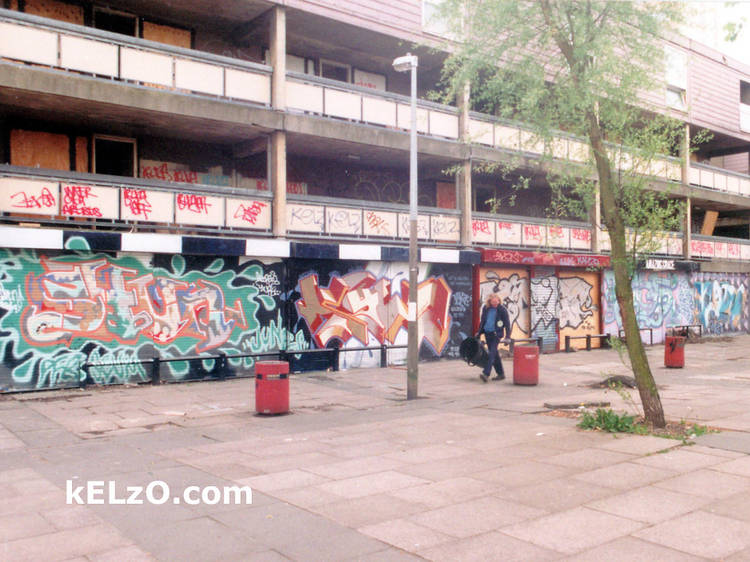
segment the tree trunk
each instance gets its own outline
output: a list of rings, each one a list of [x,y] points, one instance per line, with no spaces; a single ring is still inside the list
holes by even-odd
[[[654,427],[661,428],[666,425],[663,409],[658,391],[645,351],[635,313],[631,281],[627,266],[625,233],[624,228],[619,232],[610,230],[612,262],[612,267],[615,277],[615,292],[621,315],[628,353],[632,369],[638,388],[643,408],[645,420]]]
[[[610,238],[612,267],[615,278],[615,291],[622,319],[631,366],[638,388],[646,421],[656,428],[663,428],[666,424],[663,409],[657,387],[651,371],[641,338],[634,307],[631,280],[628,265],[625,226],[618,209],[614,180],[612,176],[611,164],[607,155],[598,121],[594,112],[589,112],[587,116],[589,136],[595,159],[600,186],[603,221],[607,227]]]

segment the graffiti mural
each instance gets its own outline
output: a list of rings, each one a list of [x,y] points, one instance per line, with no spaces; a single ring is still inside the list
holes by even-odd
[[[528,272],[524,269],[496,268],[489,269],[481,268],[480,273],[480,290],[479,297],[476,302],[478,312],[489,295],[494,292],[499,294],[502,302],[508,311],[512,327],[511,336],[518,339],[528,338],[530,333],[530,297]]]
[[[634,277],[632,285],[636,315],[640,328],[650,328],[653,332],[654,343],[663,342],[668,327],[697,323],[694,305],[694,291],[687,273],[672,271],[661,272],[653,271],[638,271]],[[622,325],[614,289],[614,275],[611,270],[604,273],[602,280],[604,331],[617,334]],[[647,334],[643,332],[644,341],[649,342]]]
[[[707,334],[721,334],[727,332],[749,331],[750,327],[747,298],[748,290],[748,276],[744,274],[695,273],[693,279],[696,313]]]
[[[301,335],[288,332],[281,319],[280,263],[268,265],[256,261],[228,258],[122,254],[116,256],[86,252],[59,254],[38,254],[32,251],[1,250],[0,299],[0,346],[3,362],[0,372],[0,390],[16,390],[74,386],[82,382],[109,384],[148,381],[151,375],[149,361],[158,356],[163,359],[223,352],[228,355],[282,349],[304,349],[308,344]],[[201,361],[163,363],[160,374],[164,380],[190,380],[214,376],[217,361],[208,357]],[[230,361],[230,373],[242,374],[242,369],[252,365],[252,359]]]
[[[531,322],[531,337],[543,339],[543,351],[551,351],[557,349],[558,307],[558,281],[553,267],[535,267],[530,283],[531,308],[530,312]]]
[[[217,348],[226,342],[234,328],[247,328],[241,300],[237,298],[232,306],[225,306],[223,292],[220,286],[204,279],[187,282],[166,277],[156,277],[150,273],[140,275],[136,269],[119,266],[105,258],[71,263],[42,257],[41,261],[42,273],[38,275],[29,274],[26,280],[26,292],[28,303],[23,312],[20,325],[21,334],[30,346],[68,345],[76,338],[85,338],[105,343],[135,344],[142,336],[161,344],[169,344],[180,338],[192,338],[196,340],[194,352],[199,353]]]
[[[333,278],[325,289],[319,286],[317,274],[310,274],[299,281],[302,298],[296,304],[298,312],[305,320],[318,347],[325,347],[335,338],[346,344],[352,336],[366,346],[371,344],[370,333],[378,344],[394,344],[400,331],[408,327],[408,308],[409,286],[405,281],[401,281],[400,294],[392,293],[390,280],[381,278],[377,280],[371,272],[364,271]],[[441,353],[448,339],[451,320],[448,310],[451,292],[444,279],[432,278],[419,283],[417,298],[417,322],[424,341],[430,345],[437,354]]]
[[[314,348],[338,347],[355,350],[339,353],[339,364],[341,368],[376,366],[380,364],[380,350],[357,350],[364,347],[395,346],[405,345],[407,341],[409,288],[407,265],[398,263],[366,262],[330,262],[319,260],[291,260],[297,286],[287,299],[295,304],[290,320],[291,329],[302,328]],[[471,333],[470,316],[471,272],[468,266],[441,264],[421,264],[417,297],[417,319],[420,338],[420,358],[424,360],[442,357],[458,357],[458,349],[461,341]],[[388,363],[398,363],[405,360],[406,349],[388,351]],[[302,363],[297,370],[316,367]]]
[[[559,294],[559,317],[560,348],[564,349],[566,336],[576,337],[601,333],[600,324],[600,292],[597,272],[577,271],[560,271],[558,280]],[[586,339],[571,339],[571,346],[575,348],[582,348],[586,346]],[[600,342],[598,338],[592,338],[591,343],[592,347],[600,347]]]

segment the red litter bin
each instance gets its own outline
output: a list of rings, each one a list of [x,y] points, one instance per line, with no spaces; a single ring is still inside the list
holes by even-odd
[[[260,361],[255,363],[255,390],[256,410],[257,414],[283,414],[289,412],[289,363],[284,361]]]
[[[539,348],[536,346],[515,346],[513,356],[513,382],[517,385],[538,385],[539,370],[538,368],[539,360]]]
[[[665,367],[672,368],[680,368],[684,367],[684,353],[686,338],[681,336],[667,336],[665,340],[665,356],[664,354]]]

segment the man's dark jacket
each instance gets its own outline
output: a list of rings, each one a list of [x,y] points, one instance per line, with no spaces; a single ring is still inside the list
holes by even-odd
[[[495,333],[499,339],[510,338],[511,333],[511,329],[509,317],[506,307],[501,304],[497,306]],[[483,309],[479,326],[479,331],[478,335],[485,333],[484,327],[488,312],[489,306],[485,306]]]

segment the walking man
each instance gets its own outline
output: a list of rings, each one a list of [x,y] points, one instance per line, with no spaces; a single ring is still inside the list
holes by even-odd
[[[500,296],[496,293],[491,293],[488,297],[482,312],[479,328],[478,338],[481,334],[485,334],[485,341],[488,348],[488,361],[480,377],[486,383],[489,377],[493,364],[497,375],[492,380],[501,380],[505,378],[504,372],[500,356],[497,348],[499,343],[510,337],[511,329],[508,312],[505,306],[502,306]]]

